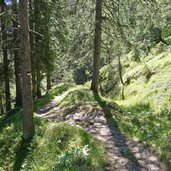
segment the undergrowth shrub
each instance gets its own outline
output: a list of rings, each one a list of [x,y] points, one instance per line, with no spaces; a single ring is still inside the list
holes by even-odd
[[[81,148],[80,146],[76,147],[69,151],[67,151],[58,156],[58,161],[57,165],[54,169],[54,171],[69,171],[73,170],[86,169],[90,163],[89,153],[89,149],[88,145],[85,145],[85,146]]]

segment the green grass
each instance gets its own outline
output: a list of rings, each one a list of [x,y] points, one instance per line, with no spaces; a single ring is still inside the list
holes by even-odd
[[[62,83],[56,86],[44,95],[43,95],[41,99],[38,99],[34,101],[34,111],[35,111],[40,107],[50,102],[54,99],[54,97],[58,95],[58,96],[63,95],[61,94],[68,90],[74,87],[76,85],[72,84],[67,84]]]
[[[102,74],[102,78],[101,83],[104,87],[102,88],[108,90],[109,84],[111,88],[109,92],[106,93],[106,97],[111,99],[119,104],[122,108],[122,112],[113,115],[114,123],[116,125],[124,132],[131,137],[137,137],[145,143],[154,147],[160,156],[169,166],[171,169],[171,147],[170,143],[171,137],[171,55],[170,46],[166,46],[159,44],[151,50],[151,52],[146,56],[141,58],[141,62],[131,61],[131,54],[127,55],[129,59],[125,58],[122,58],[123,70],[123,78],[125,83],[124,90],[124,95],[125,99],[122,101],[121,95],[121,90],[122,86],[119,82],[115,83],[116,81],[112,81],[112,78],[108,77],[109,72],[115,79],[118,73],[113,70],[113,74],[110,66],[106,66],[101,70]],[[120,92],[117,90],[119,86]]]
[[[171,96],[171,54],[170,47],[162,44],[157,44],[151,51],[147,56],[140,56],[141,62],[131,61],[131,53],[127,55],[122,57],[123,73],[123,79],[125,83],[124,92],[125,99],[123,102],[121,94],[122,86],[119,79],[119,74],[117,68],[117,61],[115,60],[109,65],[102,68],[101,73],[100,83],[102,95],[117,101],[121,105],[127,106],[134,105],[138,103],[144,103],[150,103],[150,107],[154,109],[159,111],[167,108],[171,108],[170,102]]]
[[[7,114],[3,116],[5,117],[0,118],[0,171],[13,171],[11,170],[17,171],[21,170],[25,171],[29,170],[38,171],[55,171],[59,170],[64,171],[73,171],[77,170],[84,171],[98,171],[103,170],[106,164],[106,154],[102,144],[98,140],[94,138],[83,130],[79,128],[65,124],[61,123],[55,123],[40,119],[35,116],[36,134],[30,142],[24,142],[21,137],[22,135],[22,121],[21,112],[18,110],[14,110]],[[37,100],[34,105],[35,109],[44,104],[48,102],[56,95],[60,95],[66,90],[72,87],[64,85],[61,85],[52,90],[41,99]]]
[[[34,109],[35,111],[40,107],[49,102],[56,96],[61,96],[61,100],[56,104],[63,108],[70,108],[87,103],[99,103],[102,107],[107,105],[110,112],[113,112],[113,123],[121,130],[131,137],[137,137],[145,143],[154,147],[165,162],[171,167],[171,147],[170,143],[171,137],[171,75],[171,57],[169,48],[164,47],[165,50],[163,51],[157,47],[151,53],[143,59],[145,62],[126,61],[124,64],[124,73],[123,77],[125,82],[127,82],[124,90],[125,100],[121,100],[119,93],[121,86],[118,79],[117,72],[112,66],[105,66],[101,71],[101,76],[100,80],[102,95],[106,95],[106,97],[96,96],[89,89],[89,82],[84,86],[78,86],[67,84],[61,84],[57,86],[42,97],[34,102]],[[0,119],[0,171],[12,170],[17,171],[22,170],[47,171],[54,171],[58,170],[65,171],[73,171],[77,170],[84,171],[101,171],[105,165],[106,157],[104,149],[101,143],[81,129],[75,127],[60,123],[59,124],[46,121],[36,117],[35,116],[36,134],[30,143],[25,143],[21,138],[22,132],[21,117],[20,110],[12,111]],[[114,109],[110,110],[114,100],[121,106],[122,110],[117,113]],[[111,64],[115,67],[115,61]],[[149,76],[149,70],[152,75]],[[87,157],[86,153],[90,154]],[[87,151],[84,150],[88,147]]]
[[[129,83],[126,84],[124,90],[125,100],[120,100],[120,97],[117,97],[117,102],[122,105],[127,106],[132,106],[137,104],[138,103],[149,103],[151,108],[156,111],[160,111],[166,108],[167,109],[171,109],[170,101],[171,93],[171,54],[169,50],[170,46],[166,50],[156,55],[150,54],[144,58],[146,65],[143,63],[138,63],[130,62],[133,67],[131,67],[125,68],[125,71],[123,77],[125,81],[129,79]],[[149,71],[151,72],[151,76],[147,79],[147,75]],[[148,68],[148,72],[146,68]]]
[[[164,111],[157,112],[150,108],[150,105],[147,103],[141,103],[131,106],[122,106],[122,110],[121,114],[113,115],[113,119],[115,120],[115,124],[118,126],[121,131],[125,132],[128,136],[132,137],[136,137],[138,138],[148,145],[153,146],[156,150],[163,161],[165,161],[171,168],[171,147],[170,143],[171,135],[171,110],[166,110],[168,109],[162,110]]]
[[[77,86],[73,89],[69,90],[66,96],[64,96],[58,105],[61,107],[70,107],[79,105],[87,103],[91,103],[96,102],[94,95],[92,91],[90,91],[90,88],[85,86]]]

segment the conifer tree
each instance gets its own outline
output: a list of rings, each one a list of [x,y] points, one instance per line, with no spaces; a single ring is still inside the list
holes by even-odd
[[[95,33],[94,44],[94,48],[93,65],[93,75],[92,79],[91,90],[93,90],[93,92],[98,93],[99,76],[100,68],[100,62],[101,46],[101,42],[102,26],[102,0],[96,0],[96,9],[95,26]]]
[[[29,28],[28,9],[28,0],[20,0],[19,3],[19,9],[20,23],[20,27],[21,33],[20,38],[21,62],[22,83],[22,94],[23,118],[23,138],[26,140],[30,139],[34,134],[35,130],[34,126],[33,111],[32,97],[31,86],[31,66],[30,53],[29,34]]]
[[[18,27],[18,17],[17,0],[12,0],[13,17],[13,25],[14,29],[13,34],[13,38],[14,42],[13,40],[14,45],[13,50],[14,48],[14,62],[15,78],[16,95],[16,106],[20,106],[22,105],[22,101],[21,84],[21,69],[20,62],[21,64],[20,59],[19,48],[19,44]]]
[[[9,70],[9,63],[8,54],[8,50],[7,43],[8,45],[7,36],[7,28],[5,18],[6,8],[6,4],[4,0],[1,0],[1,13],[3,13],[3,17],[1,19],[2,38],[2,42],[3,58],[3,70],[5,86],[5,100],[6,112],[10,110],[11,108],[11,102],[10,87]]]

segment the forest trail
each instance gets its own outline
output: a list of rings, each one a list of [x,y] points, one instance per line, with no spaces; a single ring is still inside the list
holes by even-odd
[[[138,139],[128,138],[123,134],[121,133],[119,129],[114,126],[111,122],[112,118],[106,119],[105,114],[102,108],[97,104],[87,104],[79,106],[74,108],[68,109],[60,109],[56,104],[61,101],[63,97],[67,95],[67,92],[60,96],[56,96],[52,102],[45,105],[38,110],[38,116],[56,122],[64,122],[72,125],[77,126],[82,128],[97,138],[104,143],[108,158],[108,166],[103,170],[108,171],[167,171],[167,169],[163,163],[157,158],[152,149],[146,146],[141,142]]]

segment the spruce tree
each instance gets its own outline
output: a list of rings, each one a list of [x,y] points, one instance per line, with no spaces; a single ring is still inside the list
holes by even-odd
[[[23,137],[26,141],[27,140],[33,137],[35,130],[34,126],[33,111],[32,97],[31,84],[31,66],[30,53],[29,34],[29,28],[28,9],[28,0],[20,0],[19,2],[19,6],[20,26],[21,33],[20,37],[20,41],[21,59],[21,63],[22,83],[22,96],[23,116]]]

